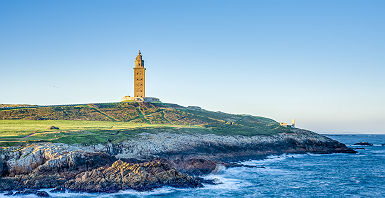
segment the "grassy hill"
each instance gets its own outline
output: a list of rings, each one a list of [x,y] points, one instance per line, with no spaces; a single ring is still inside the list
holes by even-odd
[[[111,103],[89,104],[70,106],[58,106],[42,107],[36,106],[26,107],[14,105],[15,106],[6,105],[15,108],[0,109],[0,144],[5,146],[29,142],[40,141],[71,143],[92,144],[123,141],[133,137],[143,132],[154,133],[165,131],[175,133],[208,133],[220,135],[270,135],[282,132],[289,132],[288,128],[280,127],[276,121],[267,118],[247,115],[238,115],[202,110],[194,108],[188,108],[173,104],[159,103],[149,103],[124,102],[120,103]],[[50,129],[51,125],[60,129]]]

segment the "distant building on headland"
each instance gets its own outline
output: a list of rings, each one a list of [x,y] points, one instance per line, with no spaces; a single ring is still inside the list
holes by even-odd
[[[286,127],[295,128],[295,119],[293,119],[291,125],[288,124],[284,122],[280,122],[280,126]]]
[[[134,101],[137,102],[157,102],[161,101],[157,98],[151,97],[145,97],[145,72],[146,68],[144,66],[144,61],[141,54],[140,49],[139,52],[135,60],[134,75],[134,97],[128,96],[123,97],[122,102]]]

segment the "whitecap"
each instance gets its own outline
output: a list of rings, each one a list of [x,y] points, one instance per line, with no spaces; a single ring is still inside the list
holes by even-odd
[[[385,150],[381,150],[377,151],[372,151],[373,154],[381,154],[385,153]]]
[[[281,155],[272,155],[268,156],[264,159],[260,160],[252,160],[248,161],[240,162],[240,164],[245,165],[252,166],[256,166],[266,164],[268,164],[284,160],[291,158],[300,158],[311,155],[313,156],[317,156],[320,154],[283,154]]]
[[[243,187],[249,186],[252,184],[248,182],[240,179],[231,178],[230,174],[233,168],[229,168],[231,169],[226,169],[225,173],[220,175],[214,174],[210,174],[202,178],[210,180],[215,180],[217,184],[204,184],[204,189],[219,189],[234,190],[239,189]]]
[[[162,195],[169,194],[174,192],[178,189],[170,187],[169,187],[161,187],[163,188],[159,188],[149,191],[142,191],[144,192],[132,190],[127,190],[119,191],[118,193],[114,193],[114,195],[128,195],[145,196]]]
[[[176,191],[178,189],[171,187],[165,187],[161,188],[158,188],[153,190],[147,191],[125,190],[120,191],[115,193],[97,193],[75,192],[71,192],[67,191],[64,193],[54,193],[48,192],[53,189],[41,189],[41,191],[45,191],[46,192],[52,197],[76,197],[80,198],[87,197],[99,197],[104,198],[124,196],[126,195],[137,196],[141,197],[144,196],[151,196],[164,195],[172,193]],[[14,196],[11,197],[18,197],[35,198],[39,196],[32,194],[31,194],[30,195],[26,195]],[[8,198],[11,196],[6,196],[2,194],[1,193],[0,198]],[[17,191],[13,191],[14,193]]]

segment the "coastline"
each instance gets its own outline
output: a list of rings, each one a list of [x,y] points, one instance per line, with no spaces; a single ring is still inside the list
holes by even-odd
[[[214,183],[213,181],[205,180],[200,177],[214,172],[224,167],[245,166],[235,163],[243,160],[262,159],[269,155],[315,153],[323,154],[330,153],[355,153],[355,151],[336,141],[324,136],[303,129],[294,129],[289,133],[284,133],[270,136],[266,135],[248,136],[222,136],[210,134],[173,134],[165,132],[153,134],[145,133],[141,134],[139,138],[117,144],[95,145],[90,146],[70,145],[59,143],[40,143],[23,146],[11,147],[1,150],[3,166],[1,172],[3,176],[0,181],[0,190],[4,192],[12,190],[27,193],[26,189],[35,189],[34,194],[40,189],[54,188],[54,191],[61,192],[66,189],[75,192],[114,192],[131,189],[139,191],[146,191],[166,186],[189,188],[201,187],[203,183]],[[105,177],[107,175],[115,175],[111,178]]]

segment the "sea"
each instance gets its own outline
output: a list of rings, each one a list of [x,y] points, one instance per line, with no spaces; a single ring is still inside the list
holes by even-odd
[[[270,156],[263,160],[254,160],[239,162],[239,163],[250,166],[223,169],[217,173],[206,176],[205,179],[213,179],[219,184],[213,185],[206,184],[203,188],[188,189],[182,189],[166,187],[147,192],[139,192],[131,190],[122,191],[117,193],[111,194],[69,193],[48,193],[53,197],[75,197],[79,198],[92,197],[117,198],[140,197],[254,197],[369,197],[385,197],[385,135],[326,135],[343,143],[350,147],[359,148],[357,154],[290,154],[275,156]],[[358,142],[369,142],[375,144],[372,146],[354,146],[353,144]],[[28,195],[27,197],[37,197],[34,195]],[[49,192],[49,188],[45,190]]]

